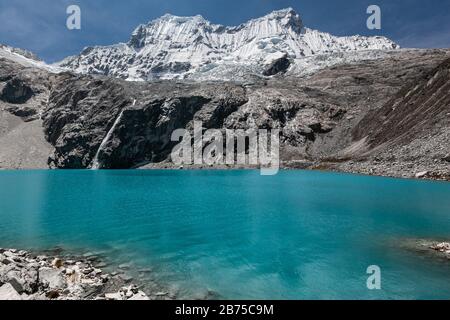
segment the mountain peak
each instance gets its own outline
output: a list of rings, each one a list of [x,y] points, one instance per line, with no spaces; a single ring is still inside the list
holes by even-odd
[[[168,13],[158,18],[153,20],[146,24],[139,25],[134,31],[128,44],[131,47],[135,49],[141,49],[150,42],[151,43],[157,39],[169,39],[173,33],[190,31],[196,33],[199,28],[204,28],[210,26],[210,22],[205,19],[201,15],[189,16],[178,16]],[[189,25],[188,28],[184,26]]]
[[[204,17],[200,15],[190,16],[179,16],[168,13],[167,13],[162,16],[150,22],[149,25],[153,24],[153,23],[162,21],[166,22],[185,23],[191,21],[201,22],[205,22],[207,21]]]
[[[293,8],[289,7],[284,9],[272,11],[272,12],[260,18],[254,19],[248,22],[248,23],[264,21],[268,21],[269,22],[274,21],[282,27],[284,28],[291,29],[295,32],[300,33],[304,27],[303,22],[299,14],[293,9]]]
[[[292,16],[299,16],[295,10],[291,7],[288,7],[283,9],[277,10],[275,10],[265,16],[281,17]]]

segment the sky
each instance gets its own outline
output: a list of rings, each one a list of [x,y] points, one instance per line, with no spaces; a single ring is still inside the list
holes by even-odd
[[[388,37],[404,47],[425,48],[450,48],[450,0],[444,0],[38,0],[0,0],[0,43],[32,51],[47,62],[56,62],[70,55],[78,54],[84,47],[95,45],[106,45],[128,41],[132,32],[139,24],[148,22],[166,13],[184,16],[200,14],[213,23],[235,26],[250,19],[262,16],[274,10],[291,7],[301,16],[305,26],[341,36],[358,34],[365,35],[380,35]],[[367,7],[373,4],[380,6],[382,14],[382,30],[369,30],[366,26],[366,21],[369,16],[366,12]],[[68,30],[66,26],[67,15],[66,10],[68,6],[74,4],[81,7],[81,30]]]

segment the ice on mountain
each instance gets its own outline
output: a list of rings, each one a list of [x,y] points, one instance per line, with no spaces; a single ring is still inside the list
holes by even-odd
[[[304,68],[317,69],[313,56],[329,55],[329,61],[318,65],[338,63],[343,60],[351,60],[356,58],[337,58],[332,54],[341,53],[353,53],[363,51],[393,50],[399,48],[395,43],[385,37],[366,37],[360,36],[338,37],[305,27],[299,15],[290,7],[247,22],[236,27],[228,27],[210,23],[201,16],[187,17],[179,17],[168,14],[146,24],[138,26],[132,34],[129,42],[111,46],[87,48],[80,55],[63,60],[59,65],[80,73],[93,73],[110,75],[129,80],[142,80],[175,78],[206,79],[236,79],[236,69],[241,74],[246,72],[261,73],[265,65],[286,54],[292,60],[294,67],[290,69],[305,72]],[[377,55],[368,53],[354,57],[369,57]]]

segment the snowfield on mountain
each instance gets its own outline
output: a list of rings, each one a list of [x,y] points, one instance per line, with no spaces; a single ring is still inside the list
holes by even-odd
[[[110,75],[128,80],[143,81],[155,79],[237,80],[246,80],[249,76],[267,74],[266,70],[279,60],[284,58],[283,68],[274,68],[278,72],[305,74],[310,73],[324,67],[347,62],[378,58],[386,51],[398,49],[399,45],[384,37],[365,37],[361,36],[339,37],[305,27],[299,15],[292,8],[275,11],[261,18],[251,20],[237,27],[228,27],[211,23],[199,15],[192,17],[180,17],[167,14],[149,23],[138,26],[128,43],[122,43],[109,46],[86,47],[80,55],[68,57],[56,65],[78,73]]]

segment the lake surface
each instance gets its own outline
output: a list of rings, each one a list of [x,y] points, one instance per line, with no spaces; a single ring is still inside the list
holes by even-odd
[[[0,246],[27,249],[43,249],[58,246],[70,249],[102,252],[118,263],[128,263],[135,268],[152,268],[152,279],[165,284],[184,298],[197,298],[211,291],[225,299],[415,299],[450,298],[450,263],[429,259],[396,245],[397,241],[410,238],[450,238],[450,183],[407,180],[305,171],[284,171],[275,176],[260,176],[258,171],[0,171]],[[382,290],[368,291],[366,268],[371,265],[379,265],[382,273]]]

